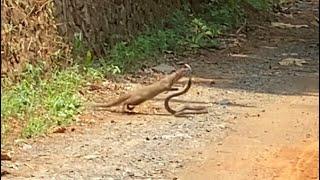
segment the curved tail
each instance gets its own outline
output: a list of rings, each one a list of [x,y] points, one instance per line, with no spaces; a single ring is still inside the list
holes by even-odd
[[[106,104],[97,104],[92,106],[95,107],[104,107],[102,108],[108,107],[115,106],[120,104],[126,100],[130,98],[130,95],[126,94],[122,96],[121,96],[117,99]]]

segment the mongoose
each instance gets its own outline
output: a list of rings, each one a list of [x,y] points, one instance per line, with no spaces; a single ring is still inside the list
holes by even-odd
[[[174,97],[176,97],[186,93],[190,88],[192,83],[192,79],[190,75],[187,85],[181,91],[177,92],[174,93],[170,95],[165,99],[164,104],[165,108],[167,111],[175,116],[179,116],[184,114],[188,114],[184,111],[189,110],[194,110],[191,112],[188,113],[191,114],[189,113],[197,114],[208,113],[208,112],[205,106],[195,106],[185,105],[181,107],[177,110],[173,110],[169,105],[169,101]]]
[[[134,91],[128,93],[121,96],[117,99],[111,102],[106,104],[94,105],[94,107],[110,107],[122,104],[122,111],[125,112],[128,110],[132,110],[138,105],[144,102],[153,98],[159,94],[166,91],[170,91],[177,90],[177,88],[172,88],[172,85],[175,83],[184,76],[186,76],[190,70],[190,66],[186,64],[185,63],[185,67],[179,69],[175,72],[156,82],[150,85],[143,87],[140,88]]]

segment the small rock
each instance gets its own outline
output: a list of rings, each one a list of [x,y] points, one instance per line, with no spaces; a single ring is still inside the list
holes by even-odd
[[[166,73],[170,73],[174,71],[175,69],[174,67],[166,64],[161,64],[159,65],[152,68],[152,69],[158,72]]]
[[[91,84],[90,86],[89,84],[89,89],[87,90],[91,91],[95,91],[101,89],[101,87],[96,85]]]
[[[12,160],[12,155],[11,157],[10,153],[4,152],[5,151],[1,152],[1,161],[5,160],[8,161]]]
[[[220,105],[227,105],[231,104],[231,101],[227,99],[224,99],[222,100],[218,102],[216,102]]]
[[[11,173],[8,172],[10,171],[5,170],[4,171],[1,167],[1,176],[3,176]]]
[[[175,167],[177,168],[182,168],[183,166],[184,165],[180,164]]]
[[[23,144],[22,149],[24,150],[28,150],[32,148],[32,146],[28,144]]]
[[[10,164],[6,167],[17,170],[19,169],[19,164],[15,163],[14,164]]]
[[[14,144],[19,145],[23,143],[26,143],[26,140],[22,139],[18,139],[14,141]]]
[[[109,81],[105,81],[103,82],[102,83],[103,86],[107,86],[112,83]]]
[[[310,138],[311,136],[310,132],[309,134],[308,132],[306,135],[306,138]]]
[[[92,160],[98,158],[100,156],[96,155],[88,155],[83,157],[88,160]]]
[[[152,69],[147,68],[143,68],[142,70],[144,73],[151,74],[153,72]]]
[[[226,126],[222,124],[216,126],[219,127],[221,129],[226,129]]]
[[[133,177],[134,175],[134,173],[129,171],[127,173],[129,177]]]
[[[110,123],[115,123],[115,121],[113,120],[111,120]]]
[[[146,140],[149,141],[151,139],[148,137],[146,137]]]
[[[188,120],[192,120],[194,117],[195,116],[191,116],[187,117]]]

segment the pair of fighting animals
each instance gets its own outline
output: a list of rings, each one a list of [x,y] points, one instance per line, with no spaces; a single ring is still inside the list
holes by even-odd
[[[97,104],[93,107],[99,107],[104,108],[118,105],[122,104],[122,111],[125,112],[131,111],[138,105],[144,102],[153,98],[159,94],[163,92],[170,91],[176,91],[180,89],[172,87],[175,83],[183,77],[189,74],[189,79],[187,85],[181,90],[168,96],[164,101],[165,109],[170,113],[175,116],[179,116],[185,114],[194,113],[192,114],[208,113],[206,107],[202,106],[195,106],[185,105],[176,110],[172,109],[169,105],[169,101],[174,97],[179,96],[185,93],[190,89],[192,81],[191,76],[191,71],[192,73],[191,67],[187,64],[185,64],[184,67],[180,68],[173,73],[168,75],[164,78],[150,85],[142,87],[134,91],[128,93],[121,96],[117,99],[109,103],[105,104]],[[186,112],[187,110],[191,110],[191,112]]]

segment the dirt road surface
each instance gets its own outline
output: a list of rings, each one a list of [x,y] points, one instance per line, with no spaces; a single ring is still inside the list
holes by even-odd
[[[279,13],[269,19],[273,22],[279,22],[294,25],[305,25],[298,27],[275,27],[264,21],[253,21],[237,35],[223,37],[226,42],[233,42],[236,46],[214,52],[202,51],[198,54],[185,57],[177,57],[179,62],[189,63],[193,68],[195,83],[187,94],[179,97],[172,103],[174,107],[182,103],[207,105],[210,113],[179,118],[171,116],[164,110],[163,103],[164,94],[152,101],[147,102],[136,109],[137,114],[130,115],[104,111],[84,111],[77,119],[76,125],[71,126],[63,133],[53,133],[30,140],[18,140],[14,146],[5,147],[13,153],[13,160],[1,162],[2,168],[9,172],[3,179],[172,179],[235,180],[266,179],[319,179],[318,169],[319,151],[319,109],[319,45],[318,26],[313,15],[318,16],[318,2],[306,1],[298,1],[283,13]],[[137,86],[147,80],[153,81],[152,76],[136,75],[137,84],[123,80],[116,84],[109,81],[97,85],[105,88],[99,91],[86,91],[91,99],[108,101],[115,94]],[[284,65],[278,64],[287,58],[294,64]],[[167,58],[166,62],[170,64],[173,58]]]

